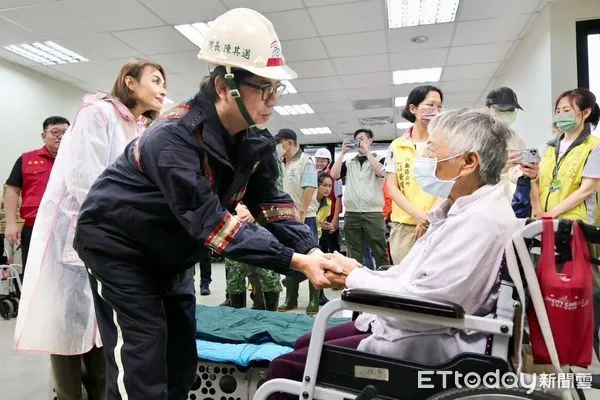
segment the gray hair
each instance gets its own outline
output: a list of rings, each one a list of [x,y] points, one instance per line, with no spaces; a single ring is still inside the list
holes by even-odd
[[[451,155],[470,152],[476,152],[480,158],[479,172],[482,183],[493,185],[500,182],[501,173],[507,162],[508,156],[508,142],[513,133],[507,124],[500,121],[487,111],[462,109],[443,112],[432,119],[428,125],[428,129],[431,135],[442,135],[447,141],[452,151]]]

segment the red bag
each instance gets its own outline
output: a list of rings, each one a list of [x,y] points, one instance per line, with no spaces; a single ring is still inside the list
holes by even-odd
[[[562,272],[557,274],[555,252],[555,233],[552,219],[544,219],[543,225],[541,258],[537,270],[537,275],[552,334],[554,339],[560,364],[584,367],[588,367],[592,363],[594,325],[593,298],[593,279],[589,251],[582,231],[577,221],[573,221],[573,235],[571,239],[572,259],[566,263]],[[551,363],[548,352],[535,311],[531,306],[528,315],[532,352],[535,363],[547,364]]]

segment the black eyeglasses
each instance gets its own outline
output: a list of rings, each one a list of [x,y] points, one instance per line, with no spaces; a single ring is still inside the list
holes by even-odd
[[[66,132],[66,130],[54,129],[53,129],[46,131],[46,132],[51,134],[52,136],[56,138],[56,137],[63,136]]]
[[[261,91],[262,93],[261,97],[263,101],[268,101],[276,93],[278,97],[282,95],[286,88],[285,84],[279,82],[275,85],[265,85],[261,86],[245,81],[243,81],[239,84],[248,86]]]

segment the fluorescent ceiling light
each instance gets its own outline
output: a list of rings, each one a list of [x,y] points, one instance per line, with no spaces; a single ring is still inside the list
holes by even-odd
[[[286,87],[283,93],[284,94],[296,94],[297,92],[296,88],[293,85],[289,80],[283,80],[282,82]]]
[[[395,107],[404,107],[406,104],[408,97],[396,97],[395,100]]]
[[[305,135],[311,135],[326,134],[330,134],[333,132],[327,127],[319,127],[315,128],[312,128],[300,129],[301,133]]]
[[[406,70],[399,70],[393,72],[393,84],[409,84],[414,83],[437,82],[441,79],[442,67],[435,67],[433,68],[418,69]]]
[[[205,36],[209,28],[215,21],[210,21],[206,23],[205,22],[190,24],[175,25],[175,29],[198,47],[201,48],[204,44]]]
[[[409,122],[398,122],[396,126],[398,130],[403,130],[407,129],[413,125]]]
[[[390,29],[421,25],[426,25],[451,22],[455,20],[458,7],[460,0],[386,0],[388,11],[388,21]]]
[[[89,61],[88,59],[51,41],[47,41],[43,43],[37,42],[30,44],[10,45],[4,47],[5,49],[43,65],[52,65],[83,62]]]
[[[274,109],[277,113],[283,116],[292,115],[297,115],[314,114],[314,110],[307,104],[301,104],[299,105],[293,105],[275,106]]]

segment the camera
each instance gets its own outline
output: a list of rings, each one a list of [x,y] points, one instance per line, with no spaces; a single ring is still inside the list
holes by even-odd
[[[353,139],[349,141],[349,144],[351,148],[356,148],[360,147],[360,140],[356,139]]]

